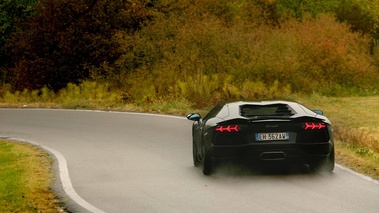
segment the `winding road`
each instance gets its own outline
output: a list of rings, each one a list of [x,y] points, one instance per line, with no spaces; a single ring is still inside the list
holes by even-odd
[[[211,176],[204,176],[200,168],[195,168],[192,163],[191,132],[191,122],[179,117],[171,116],[132,113],[68,110],[17,109],[0,109],[0,137],[23,141],[36,144],[53,154],[57,162],[56,170],[57,178],[55,189],[70,212],[107,212],[111,213],[130,212],[160,212],[164,213],[177,212],[241,213],[248,212],[279,212],[302,212],[344,212],[375,213],[379,212],[379,182],[355,173],[350,170],[338,165],[332,174],[314,174],[302,171],[294,171],[289,168],[279,172],[256,172],[245,169],[225,166]]]

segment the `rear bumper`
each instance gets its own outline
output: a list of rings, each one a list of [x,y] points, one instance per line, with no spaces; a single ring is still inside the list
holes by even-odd
[[[324,143],[302,143],[304,144],[296,143],[264,143],[243,145],[233,146],[219,146],[211,145],[209,150],[214,160],[229,160],[236,159],[248,161],[282,161],[298,163],[308,163],[317,161],[321,161],[328,157],[333,149],[333,143],[331,141]]]

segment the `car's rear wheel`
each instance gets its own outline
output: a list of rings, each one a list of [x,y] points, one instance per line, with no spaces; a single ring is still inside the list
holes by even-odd
[[[203,159],[203,173],[204,175],[208,175],[212,174],[214,167],[214,165],[212,157],[210,153],[209,152],[208,150],[207,152],[203,146],[204,153],[203,151],[204,154]]]
[[[200,158],[197,150],[197,147],[194,140],[192,145],[193,151],[193,162],[195,167],[196,167],[200,166],[202,162]]]
[[[316,162],[309,164],[310,170],[315,172],[320,171],[332,172],[334,170],[335,164],[335,155],[334,148],[326,159],[320,162]]]
[[[335,164],[335,156],[334,147],[333,149],[328,157],[326,164],[325,162],[325,167],[326,171],[331,172],[334,170]]]

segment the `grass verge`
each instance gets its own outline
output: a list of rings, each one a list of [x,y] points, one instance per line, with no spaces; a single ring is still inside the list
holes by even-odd
[[[63,212],[63,209],[50,188],[53,178],[51,171],[51,161],[47,153],[36,147],[25,143],[16,143],[4,140],[0,140],[0,208],[0,212],[22,212],[26,213],[37,212]]]
[[[340,164],[348,168],[350,168],[357,172],[373,178],[374,179],[379,180],[379,154],[374,152],[371,150],[363,147],[357,146],[348,145],[337,141],[336,144],[336,161]]]

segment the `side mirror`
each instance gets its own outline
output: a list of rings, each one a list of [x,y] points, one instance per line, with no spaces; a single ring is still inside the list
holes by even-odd
[[[314,112],[319,115],[323,115],[323,111],[321,110],[311,110]]]
[[[199,121],[201,119],[201,115],[197,113],[192,113],[190,114],[189,114],[186,116],[188,120],[195,121]]]

